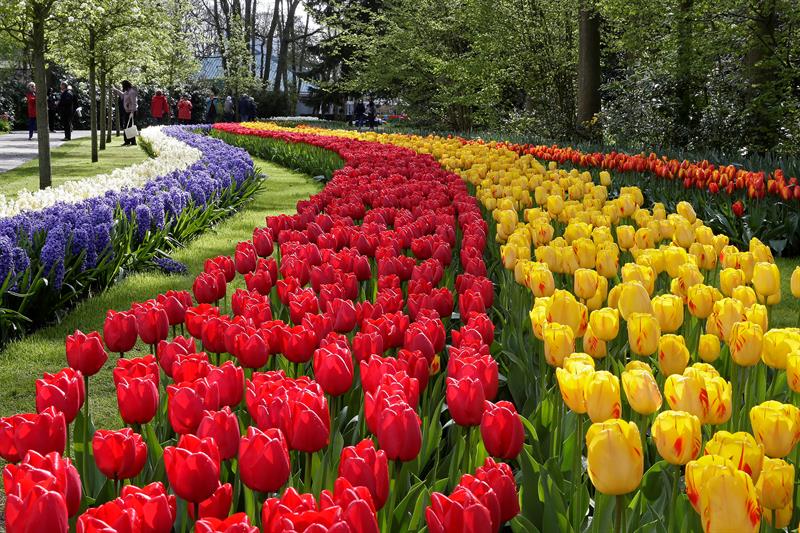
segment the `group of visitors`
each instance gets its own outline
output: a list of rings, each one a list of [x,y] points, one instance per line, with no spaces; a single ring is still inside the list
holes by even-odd
[[[47,96],[49,131],[55,132],[56,117],[60,119],[61,125],[64,131],[64,136],[63,140],[71,140],[72,124],[76,109],[76,100],[71,86],[65,82],[60,82],[60,92],[58,95],[53,91]],[[29,140],[32,140],[37,127],[37,115],[36,102],[37,94],[35,82],[30,82],[27,86],[27,91],[25,99],[27,111]]]
[[[237,111],[241,121],[253,120],[256,116],[256,106],[253,97],[243,93],[238,100],[238,110],[234,108],[233,96],[227,96],[221,104],[216,91],[210,91],[205,101],[204,120],[208,123],[219,122],[220,115],[226,122],[235,120]],[[53,92],[47,97],[50,131],[55,132],[56,115],[59,118],[64,132],[64,140],[71,140],[72,124],[76,109],[76,99],[71,86],[61,81],[59,94]],[[170,124],[175,115],[179,124],[192,124],[193,105],[189,94],[183,94],[175,105],[175,114],[169,99],[161,89],[156,91],[150,102],[150,112],[155,124]],[[121,83],[121,89],[112,88],[119,97],[119,107],[122,111],[120,118],[124,131],[136,125],[138,106],[138,90],[127,79]],[[36,99],[37,95],[35,83],[29,82],[26,97],[29,140],[32,139],[37,127]],[[132,136],[125,133],[123,146],[136,146],[136,139],[131,128]]]
[[[358,127],[367,126],[372,129],[377,125],[376,117],[377,115],[377,109],[374,100],[370,99],[367,105],[364,104],[363,100],[359,100],[356,104],[354,109],[355,121],[355,125]]]

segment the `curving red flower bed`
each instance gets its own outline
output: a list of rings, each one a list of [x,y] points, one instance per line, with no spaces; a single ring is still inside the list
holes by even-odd
[[[314,135],[247,130],[233,125],[218,125],[224,131],[315,145],[338,153],[346,163],[320,193],[298,203],[296,215],[271,217],[229,256],[210,258],[194,282],[193,293],[170,291],[120,312],[109,311],[102,333],[77,331],[66,339],[66,369],[37,381],[36,413],[0,418],[0,455],[10,463],[4,471],[8,531],[67,531],[70,518],[77,516],[77,531],[186,531],[193,523],[196,531],[307,531],[365,532],[419,530],[426,520],[431,531],[496,531],[520,511],[512,468],[492,458],[514,460],[523,446],[523,426],[512,403],[497,401],[498,367],[490,353],[494,327],[486,313],[495,296],[483,260],[488,226],[459,176],[444,171],[431,157],[390,145]],[[120,354],[113,373],[121,418],[128,427],[118,430],[93,430],[89,412],[90,377],[107,363],[109,352]],[[133,359],[123,357],[139,342],[150,346],[152,354]]]

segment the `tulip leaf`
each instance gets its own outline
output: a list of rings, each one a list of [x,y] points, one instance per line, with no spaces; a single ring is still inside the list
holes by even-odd
[[[408,524],[407,519],[409,518],[408,513],[408,507],[410,503],[418,498],[418,492],[424,488],[424,481],[417,481],[408,491],[401,501],[396,504],[393,515],[393,523],[396,521],[403,526],[407,526]],[[407,530],[407,527],[401,527],[400,530]]]
[[[530,521],[537,524],[541,523],[543,512],[543,508],[542,501],[539,495],[539,478],[541,467],[533,458],[529,452],[530,446],[526,444],[518,459],[522,473],[520,486],[521,506],[522,514]]]
[[[641,488],[641,492],[648,502],[656,502],[663,496],[669,494],[671,481],[671,473],[667,470],[672,468],[670,464],[663,460],[656,463],[647,470],[642,479]]]
[[[517,533],[538,533],[541,531],[531,521],[522,514],[519,514],[513,519],[509,522],[512,532]]]
[[[407,530],[412,531],[419,530],[423,525],[425,508],[427,507],[430,502],[430,496],[431,492],[423,485],[422,489],[415,503],[413,513],[408,524]]]
[[[590,531],[593,533],[605,533],[613,530],[613,526],[615,506],[615,497],[595,492],[594,509],[591,521],[591,526]]]

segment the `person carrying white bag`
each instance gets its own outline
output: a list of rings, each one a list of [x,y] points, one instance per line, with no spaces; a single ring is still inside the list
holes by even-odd
[[[138,109],[138,90],[127,80],[122,81],[122,90],[116,89],[113,90],[121,96],[123,111],[124,109],[123,122],[125,124],[124,133],[124,141],[123,146],[135,146],[138,134],[138,130],[135,123],[135,116]]]

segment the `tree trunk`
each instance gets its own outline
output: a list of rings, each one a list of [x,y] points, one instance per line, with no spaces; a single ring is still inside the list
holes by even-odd
[[[753,149],[758,152],[764,152],[773,148],[778,141],[779,125],[782,119],[781,92],[774,46],[777,21],[776,4],[775,0],[767,0],[760,3],[760,10],[752,14],[752,33],[750,49],[746,55],[745,62],[751,86],[747,92],[750,140]]]
[[[39,185],[41,190],[51,186],[51,164],[49,140],[49,131],[47,97],[47,80],[45,62],[45,51],[46,47],[45,26],[48,13],[48,8],[37,2],[33,4],[32,45],[31,53],[33,66],[33,76],[37,89],[37,94],[45,96],[36,100]]]
[[[591,133],[594,128],[592,122],[601,109],[600,87],[601,83],[600,40],[600,16],[593,7],[582,3],[579,15],[579,41],[577,115],[578,129]]]
[[[101,60],[99,79],[100,93],[100,112],[98,120],[99,120],[99,150],[105,150],[106,146],[106,134],[107,118],[106,120],[107,106],[106,79],[106,66],[105,59]]]
[[[89,28],[89,81],[90,116],[91,152],[91,160],[93,163],[98,161],[99,157],[98,150],[97,108],[97,96],[96,92],[97,88],[96,79],[96,59],[95,55],[96,47],[95,28]]]
[[[275,0],[272,17],[267,35],[265,39],[266,43],[266,50],[265,54],[266,60],[266,66],[262,73],[263,81],[267,84],[270,78],[270,74],[272,61],[273,43],[277,27],[279,13],[281,0]]]
[[[108,86],[103,89],[108,91],[108,112],[107,116],[106,141],[109,145],[112,141],[112,135],[111,133],[113,125],[113,121],[114,111],[115,107],[113,103],[114,101],[114,93],[112,89],[112,81],[109,77]]]
[[[286,93],[288,90],[288,49],[291,39],[294,22],[295,13],[296,9],[299,4],[299,0],[289,0],[286,17],[281,34],[281,41],[279,51],[276,79],[274,90],[278,92],[282,83]]]

